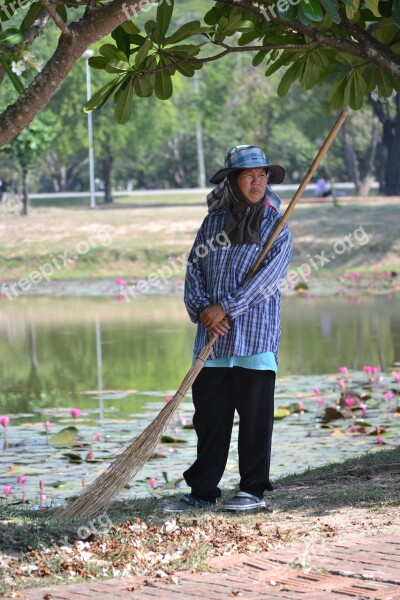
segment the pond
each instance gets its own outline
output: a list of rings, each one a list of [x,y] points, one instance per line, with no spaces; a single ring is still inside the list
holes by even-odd
[[[11,302],[2,302],[0,317],[0,415],[10,416],[10,423],[6,430],[8,447],[0,455],[0,485],[13,487],[7,501],[19,499],[24,493],[33,502],[41,494],[53,499],[69,495],[98,472],[104,460],[144,429],[165,403],[165,398],[175,392],[190,365],[195,328],[187,318],[180,295],[139,298],[129,305],[110,298],[20,298]],[[397,296],[390,299],[383,297],[364,297],[358,305],[343,298],[285,298],[283,304],[283,325],[276,407],[280,408],[275,425],[272,477],[371,449],[399,443],[399,414],[396,410],[400,385],[395,376],[400,368],[400,320]],[[137,496],[161,492],[174,485],[195,456],[195,436],[191,428],[192,406],[189,397],[182,402],[167,432],[175,440],[163,444],[124,494]],[[339,379],[345,379],[341,410],[345,418],[321,424],[326,406],[335,407],[340,397]],[[224,484],[231,487],[237,482],[236,426]],[[51,436],[72,425],[72,439],[61,441]],[[379,367],[380,373],[372,376],[363,372],[364,364]],[[354,397],[354,406],[343,405],[345,395]],[[74,420],[70,408],[80,408],[81,414]],[[350,374],[338,375],[339,366],[346,366]],[[315,387],[322,388],[319,394],[312,392]]]

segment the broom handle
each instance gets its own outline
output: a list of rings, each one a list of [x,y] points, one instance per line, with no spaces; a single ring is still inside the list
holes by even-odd
[[[245,285],[255,274],[286,223],[296,204],[302,195],[305,189],[328,150],[348,115],[347,111],[343,110],[340,114],[331,130],[316,156],[308,171],[297,190],[269,239],[264,246],[262,251],[244,280],[242,285]],[[215,343],[219,336],[214,334],[203,348],[197,357],[195,362],[185,377],[179,389],[173,397],[179,402],[185,395],[196,378],[199,371],[210,354]],[[199,370],[199,363],[203,363]]]

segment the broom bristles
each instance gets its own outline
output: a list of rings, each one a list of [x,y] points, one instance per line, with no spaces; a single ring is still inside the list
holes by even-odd
[[[162,409],[155,418],[116,458],[103,473],[102,473],[82,492],[80,496],[63,509],[57,510],[53,518],[64,520],[73,518],[94,516],[110,504],[114,497],[119,494],[122,490],[137,474],[153,453],[173,414],[204,364],[206,352],[210,353],[212,346],[211,341],[204,349],[187,374],[179,389],[170,401]]]

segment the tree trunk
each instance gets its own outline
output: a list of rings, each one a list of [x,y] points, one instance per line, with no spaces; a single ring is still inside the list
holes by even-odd
[[[21,212],[23,216],[27,216],[28,214],[29,203],[28,182],[28,171],[27,169],[23,169],[22,174],[22,210]]]
[[[384,101],[368,96],[371,103],[375,114],[383,126],[383,135],[378,145],[377,152],[377,177],[380,184],[380,192],[385,195],[390,196],[396,196],[400,195],[400,172],[398,167],[400,163],[400,97],[397,95],[392,101],[388,100]]]
[[[107,157],[101,159],[102,173],[104,185],[104,204],[111,204],[113,201],[112,191],[111,176],[112,169],[113,163],[113,158],[110,153]]]
[[[354,183],[355,187],[355,194],[359,196],[360,190],[360,179],[359,166],[358,159],[353,146],[351,138],[349,134],[348,129],[346,122],[344,122],[342,127],[342,131],[344,147],[344,151],[347,174],[350,180]]]

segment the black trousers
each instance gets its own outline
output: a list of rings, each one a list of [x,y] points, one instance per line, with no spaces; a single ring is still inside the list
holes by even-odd
[[[273,371],[252,370],[239,367],[227,368],[206,367],[200,372],[193,385],[193,401],[195,409],[193,423],[198,439],[196,461],[183,475],[193,494],[202,499],[214,499],[222,496],[218,486],[226,466],[231,438],[235,408],[239,415],[238,455],[239,455],[240,490],[262,497],[264,491],[273,489],[269,479],[272,434],[273,428],[275,375]]]

